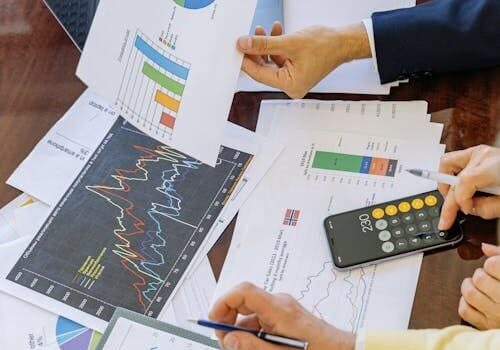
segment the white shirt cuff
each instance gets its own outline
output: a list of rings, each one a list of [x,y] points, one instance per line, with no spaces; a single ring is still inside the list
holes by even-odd
[[[361,329],[357,332],[356,337],[355,350],[365,350],[365,333],[364,329]]]
[[[365,19],[364,18],[363,23],[367,32],[371,51],[374,65],[376,71],[378,74],[378,69],[376,52],[375,41],[374,36],[373,23],[371,19]]]

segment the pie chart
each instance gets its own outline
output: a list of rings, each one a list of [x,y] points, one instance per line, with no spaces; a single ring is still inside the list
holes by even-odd
[[[174,2],[183,7],[189,9],[201,9],[206,7],[212,4],[215,0],[174,0]]]
[[[95,350],[102,335],[83,326],[65,318],[59,317],[56,327],[56,336],[57,342],[61,350]]]

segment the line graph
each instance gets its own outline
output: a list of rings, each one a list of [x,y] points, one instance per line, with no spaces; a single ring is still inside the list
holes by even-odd
[[[148,137],[130,125],[119,119],[75,182],[55,209],[38,234],[39,241],[23,255],[9,275],[10,280],[105,320],[109,320],[117,306],[154,317],[158,315],[181,279],[223,208],[226,200],[251,159],[250,155],[233,149],[222,148],[216,167],[212,168]]]
[[[306,278],[304,287],[298,294],[297,299],[310,311],[318,317],[342,329],[349,330],[355,333],[362,325],[369,295],[369,287],[374,277],[375,269],[372,267],[358,269],[345,272],[341,272],[335,269],[332,260],[321,264],[316,273]]]

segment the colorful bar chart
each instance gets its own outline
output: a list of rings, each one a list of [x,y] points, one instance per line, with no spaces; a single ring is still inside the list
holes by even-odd
[[[216,0],[174,0],[174,2],[183,7],[189,9],[199,9],[204,8],[208,6],[214,2]]]
[[[181,108],[181,103],[189,75],[191,65],[172,55],[148,38],[141,32],[137,32],[130,53],[116,104],[121,108],[121,112],[127,114],[159,134],[172,134]]]
[[[354,173],[389,177],[394,177],[396,173],[398,162],[397,160],[390,159],[356,155],[330,152],[320,151],[316,151],[313,160],[312,168],[318,169]]]

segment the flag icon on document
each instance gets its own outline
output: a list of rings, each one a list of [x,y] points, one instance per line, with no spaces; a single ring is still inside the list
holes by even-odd
[[[284,225],[289,226],[297,226],[299,219],[300,214],[300,210],[292,209],[287,209],[283,223]]]

